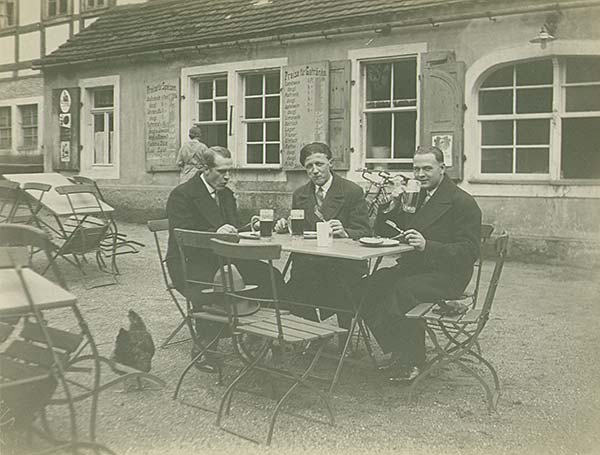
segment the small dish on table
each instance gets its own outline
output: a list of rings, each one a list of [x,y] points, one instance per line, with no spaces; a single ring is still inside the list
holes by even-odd
[[[378,237],[363,237],[358,240],[362,245],[370,247],[388,247],[395,246],[399,245],[400,241],[395,239],[384,238]]]

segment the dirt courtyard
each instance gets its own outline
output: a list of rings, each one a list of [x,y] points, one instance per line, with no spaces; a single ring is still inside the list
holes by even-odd
[[[118,329],[127,324],[127,311],[132,308],[142,316],[157,345],[152,371],[166,382],[166,388],[121,393],[122,389],[116,387],[101,393],[97,439],[119,454],[295,453],[494,454],[600,454],[600,283],[598,270],[508,262],[505,267],[490,320],[480,339],[484,354],[498,370],[502,388],[497,411],[490,415],[487,411],[482,390],[476,381],[453,367],[428,380],[419,390],[417,405],[408,405],[406,388],[390,386],[364,357],[362,362],[345,368],[333,400],[337,425],[331,426],[285,414],[280,415],[271,448],[252,443],[225,432],[214,425],[216,415],[193,406],[216,407],[225,388],[214,384],[214,377],[192,369],[184,383],[181,401],[173,401],[172,396],[178,377],[190,355],[188,342],[161,349],[157,347],[179,322],[180,317],[164,289],[152,237],[145,226],[120,223],[120,229],[146,245],[139,254],[119,257],[121,275],[117,285],[86,290],[71,265],[59,260],[72,292],[78,296],[80,307],[103,354],[110,356]],[[271,401],[242,393],[234,398],[233,416],[227,424],[255,438],[265,439]],[[303,396],[296,400],[303,414],[322,419],[322,408],[314,398]],[[55,423],[62,420],[65,409],[50,412]],[[484,268],[483,286],[487,286],[491,266],[488,262]]]

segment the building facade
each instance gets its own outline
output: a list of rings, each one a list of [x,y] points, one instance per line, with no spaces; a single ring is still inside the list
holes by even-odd
[[[0,0],[0,174],[6,172],[37,172],[43,170],[43,81],[40,70],[31,68],[32,62],[50,54],[75,34],[95,21],[98,15],[119,4],[128,3],[139,3],[141,0]]]
[[[44,76],[44,123],[45,168],[97,178],[120,213],[138,221],[162,215],[169,191],[178,183],[175,155],[191,124],[200,125],[208,145],[222,144],[233,151],[236,170],[234,187],[241,207],[248,215],[264,207],[281,208],[280,215],[286,215],[293,189],[307,180],[297,161],[299,146],[314,139],[331,143],[338,172],[361,184],[361,168],[409,173],[412,154],[418,144],[433,143],[444,149],[450,175],[478,200],[486,221],[511,231],[514,257],[566,260],[582,265],[597,264],[600,240],[600,30],[594,25],[600,17],[600,1],[480,1],[428,2],[325,0],[317,2],[211,0],[154,2],[109,12],[62,48],[37,63]],[[65,95],[81,109],[61,111]],[[69,129],[61,124],[64,113],[71,114]]]

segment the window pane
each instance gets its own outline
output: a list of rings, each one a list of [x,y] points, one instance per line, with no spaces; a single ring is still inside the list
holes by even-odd
[[[392,113],[366,113],[367,123],[367,158],[391,158],[391,131]]]
[[[553,84],[553,69],[551,60],[542,60],[540,61],[536,61],[518,64],[516,66],[516,86],[531,85]]]
[[[367,65],[366,74],[367,72],[367,93],[366,97],[367,103],[367,107],[384,107],[389,105],[391,86],[391,63],[380,63],[378,64],[371,64]],[[370,105],[369,102],[374,101],[381,101],[384,100],[389,101],[386,103],[378,103],[381,105]]]
[[[566,108],[567,112],[600,111],[600,85],[595,86],[573,87],[567,87],[566,92]]]
[[[200,127],[202,134],[202,142],[209,146],[209,147],[217,145],[227,147],[227,124],[214,124],[212,125],[197,125]]]
[[[10,129],[0,129],[0,149],[7,149],[11,148],[11,133]]]
[[[513,152],[511,148],[491,149],[482,148],[482,154],[481,173],[505,173],[512,174],[512,166]]]
[[[280,72],[270,73],[265,75],[265,79],[266,93],[269,94],[275,94],[280,92]]]
[[[113,107],[113,88],[107,88],[105,89],[98,89],[94,90],[94,107],[98,108]]]
[[[263,145],[257,144],[247,144],[247,164],[263,164]]]
[[[268,118],[279,118],[280,114],[280,100],[279,95],[275,97],[267,97],[265,100],[265,112],[266,110],[265,117]]]
[[[11,108],[9,107],[0,107],[0,128],[6,128],[11,127]]]
[[[95,114],[94,117],[94,132],[103,132],[105,128],[104,127],[104,114]]]
[[[198,99],[211,99],[213,98],[213,94],[212,89],[213,85],[212,81],[202,81],[198,83]]]
[[[600,143],[600,118],[584,118],[580,119],[562,119],[562,141],[561,148],[562,178],[600,178],[600,151],[598,147]]]
[[[279,141],[279,122],[270,122],[266,123],[266,140],[269,141]]]
[[[517,148],[516,155],[516,173],[525,174],[538,173],[547,174],[549,171],[549,148]]]
[[[216,102],[215,103],[215,107],[216,113],[215,111],[216,120],[227,120],[227,102],[225,101],[218,101]]]
[[[501,68],[495,71],[489,76],[486,79],[482,85],[482,87],[512,87],[513,83],[513,65],[507,67]]]
[[[552,88],[541,88],[539,89],[521,89],[517,90],[517,105],[516,107],[517,113],[549,113],[552,109]]]
[[[513,97],[512,90],[499,90],[495,91],[480,91],[479,96],[479,114],[482,115],[505,114],[511,114],[513,111]]]
[[[267,144],[266,147],[266,163],[269,164],[278,164],[279,162],[280,150],[280,145],[278,144]]]
[[[513,120],[504,120],[502,121],[488,121],[482,122],[482,145],[513,145]]]
[[[416,112],[399,112],[394,114],[394,154],[393,158],[412,158],[416,147]]]
[[[37,105],[26,105],[19,107],[21,112],[21,121],[22,127],[35,126],[37,125]]]
[[[566,82],[569,83],[592,82],[600,81],[600,58],[594,57],[567,57]]]
[[[262,83],[263,79],[263,75],[247,75],[245,78],[245,89],[246,87],[245,95],[258,95],[263,93]]]
[[[247,123],[247,142],[263,142],[263,123]]]
[[[245,116],[249,119],[256,118],[262,118],[262,108],[263,98],[251,98],[245,100],[246,104]]]
[[[516,143],[519,145],[548,145],[550,140],[550,120],[542,119],[538,120],[517,120],[517,137]]]
[[[394,106],[409,105],[416,105],[416,59],[409,59],[393,63],[394,77]],[[405,102],[400,102],[401,99]]]
[[[216,91],[216,96],[220,97],[221,96],[227,96],[227,79],[217,79],[216,81],[215,79]]]
[[[198,104],[198,117],[199,121],[209,121],[213,120],[212,115],[212,102],[208,101],[210,102],[202,102]]]
[[[59,2],[60,8],[59,6],[60,12],[61,13],[66,13],[67,11],[68,0],[59,0],[60,4]]]

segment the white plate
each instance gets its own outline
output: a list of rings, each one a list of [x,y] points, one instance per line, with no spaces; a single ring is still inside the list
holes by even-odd
[[[308,239],[316,239],[317,237],[317,232],[315,231],[304,231],[303,234],[303,238]]]
[[[260,239],[260,235],[259,233],[247,232],[240,232],[239,231],[238,236],[243,239],[254,240],[258,240]]]
[[[396,246],[400,244],[399,240],[383,238],[369,237],[364,237],[359,239],[360,243],[366,246],[373,247],[387,247]]]

